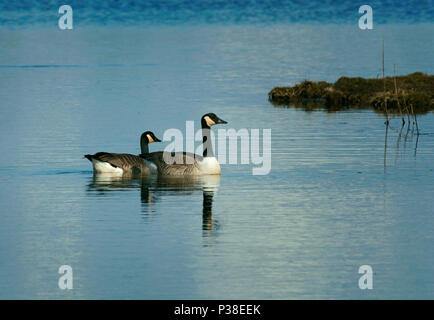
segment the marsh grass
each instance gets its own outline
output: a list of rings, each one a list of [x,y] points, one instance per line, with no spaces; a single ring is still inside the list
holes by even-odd
[[[334,83],[329,83],[324,81],[316,82],[306,80],[292,87],[277,87],[272,89],[269,93],[269,100],[273,105],[280,106],[293,106],[308,109],[306,110],[321,109],[326,109],[330,111],[334,111],[350,109],[364,109],[368,108],[373,109],[378,112],[385,113],[386,109],[388,113],[402,115],[402,110],[415,114],[423,114],[428,112],[434,110],[434,75],[428,75],[420,72],[416,72],[408,75],[368,79],[357,77],[352,78],[348,77],[341,77]]]

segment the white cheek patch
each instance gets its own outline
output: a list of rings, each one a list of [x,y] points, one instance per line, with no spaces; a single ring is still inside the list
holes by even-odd
[[[207,116],[204,118],[208,126],[211,126],[217,124],[208,116]]]
[[[147,137],[149,142],[150,143],[154,142],[154,140],[148,133]]]

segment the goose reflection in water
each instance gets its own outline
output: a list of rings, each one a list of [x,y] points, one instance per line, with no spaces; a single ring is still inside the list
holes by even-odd
[[[214,196],[218,189],[220,184],[220,175],[189,177],[163,177],[159,176],[141,177],[134,178],[101,174],[95,174],[88,185],[87,193],[91,195],[102,196],[112,196],[116,193],[130,189],[131,190],[140,189],[140,197],[143,217],[146,219],[158,211],[158,205],[166,196],[182,196],[191,197],[201,191],[203,195],[202,216],[202,228],[204,237],[212,237],[216,235],[216,232],[219,228],[219,223],[212,215],[212,208]]]

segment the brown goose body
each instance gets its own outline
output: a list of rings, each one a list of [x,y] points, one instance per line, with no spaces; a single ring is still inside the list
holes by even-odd
[[[177,152],[176,155],[182,157],[181,163],[175,163],[169,164],[164,160],[165,156],[172,158],[175,156],[174,153],[160,151],[147,154],[141,155],[142,158],[156,166],[159,175],[164,176],[192,176],[203,175],[201,164],[201,161],[203,161],[203,157],[192,153],[182,152]]]
[[[124,175],[148,175],[156,172],[156,168],[150,163],[144,159],[137,155],[116,153],[99,152],[93,155],[88,154],[84,156],[93,163],[94,172],[99,173],[110,173]]]

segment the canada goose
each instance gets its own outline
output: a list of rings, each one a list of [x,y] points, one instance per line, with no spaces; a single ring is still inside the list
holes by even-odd
[[[140,157],[149,153],[148,144],[154,142],[162,142],[150,131],[146,131],[141,136],[140,140],[141,150],[141,154],[140,156],[129,154],[99,152],[93,155],[86,154],[84,157],[93,163],[93,169],[95,173],[103,173],[119,175],[139,175],[137,174],[147,175],[153,173],[157,173],[157,168],[154,164],[149,162],[142,157]]]
[[[147,154],[140,156],[148,161],[154,163],[158,169],[158,173],[163,176],[176,176],[199,175],[218,175],[222,172],[220,166],[214,155],[212,145],[210,131],[210,127],[217,124],[226,124],[227,122],[219,118],[213,113],[209,113],[204,115],[201,119],[203,142],[203,154],[202,156],[191,153],[183,152],[166,152],[160,151]],[[165,159],[172,159],[174,158],[179,160],[172,164],[166,162]]]

